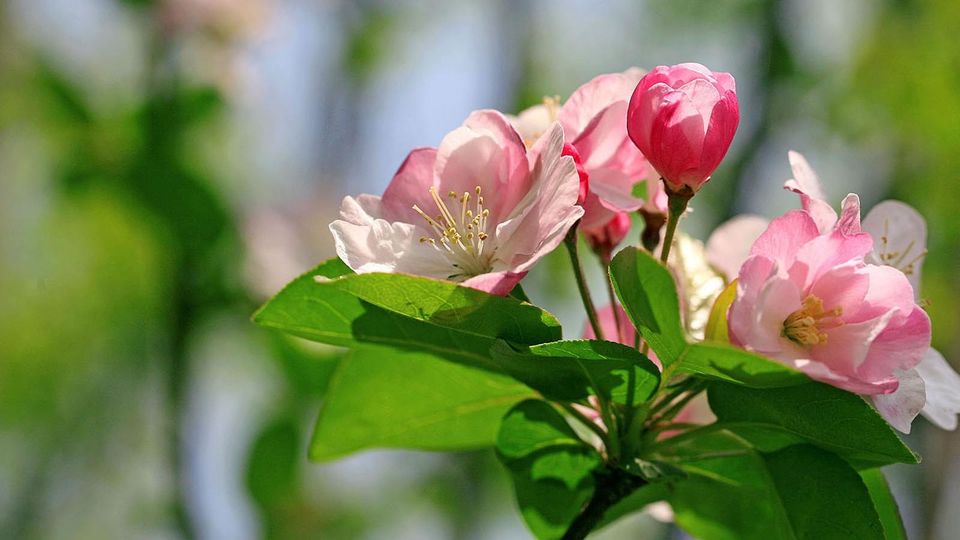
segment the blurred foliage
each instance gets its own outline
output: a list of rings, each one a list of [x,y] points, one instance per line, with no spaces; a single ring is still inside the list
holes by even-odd
[[[918,207],[929,223],[928,255],[924,267],[922,296],[930,300],[928,308],[933,324],[934,345],[944,351],[948,359],[960,359],[960,313],[952,299],[960,297],[960,283],[956,278],[960,263],[960,221],[956,218],[960,203],[960,191],[957,187],[960,170],[960,97],[960,54],[956,32],[960,25],[960,4],[950,0],[915,0],[907,2],[888,2],[889,7],[880,13],[844,94],[845,108],[837,127],[865,139],[875,138],[878,132],[886,141],[893,167],[890,196]]]

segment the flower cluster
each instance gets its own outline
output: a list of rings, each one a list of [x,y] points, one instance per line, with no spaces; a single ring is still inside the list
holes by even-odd
[[[709,179],[728,150],[739,122],[739,106],[733,77],[695,64],[657,67],[647,74],[636,68],[597,77],[575,90],[565,102],[554,96],[513,116],[489,109],[473,113],[434,148],[413,149],[381,196],[345,197],[339,219],[330,224],[339,257],[356,273],[397,272],[449,280],[494,294],[507,295],[542,257],[579,232],[605,265],[630,232],[633,212],[668,217],[668,197],[689,200]],[[784,187],[799,195],[801,207],[769,222],[758,216],[739,216],[715,230],[701,259],[728,280],[736,279],[736,297],[728,311],[729,342],[797,369],[814,379],[872,398],[879,412],[901,431],[909,432],[912,419],[921,412],[942,427],[954,429],[960,406],[960,378],[930,345],[930,322],[918,299],[920,271],[925,253],[925,223],[914,209],[895,201],[880,203],[861,223],[859,198],[851,193],[843,201],[839,216],[825,197],[819,180],[802,155],[790,152],[794,176]],[[593,317],[584,334],[590,338],[603,337],[632,346],[640,341],[629,317],[612,303]],[[681,298],[688,303],[697,291],[683,290],[682,265],[670,258],[681,282]],[[664,255],[677,240],[669,227],[660,249]],[[712,302],[718,291],[712,290],[698,302]]]
[[[960,408],[960,376],[931,344],[931,321],[919,292],[928,232],[923,217],[903,202],[882,201],[861,219],[860,197],[850,193],[835,210],[810,164],[798,152],[788,154],[794,177],[783,186],[799,197],[799,207],[775,218],[740,215],[717,228],[704,244],[679,230],[679,224],[726,155],[740,120],[734,77],[694,63],[602,75],[576,89],[565,102],[554,96],[514,116],[493,110],[475,111],[435,147],[412,150],[381,195],[346,196],[331,228],[338,256],[287,286],[254,316],[258,323],[316,341],[354,349],[327,396],[311,452],[320,459],[374,446],[443,450],[492,445],[514,479],[519,505],[532,531],[540,538],[585,538],[614,504],[645,485],[662,484],[641,497],[697,537],[712,538],[825,537],[877,538],[894,510],[876,505],[863,484],[884,465],[917,461],[892,428],[908,433],[919,414],[944,429],[955,429]],[[579,339],[563,339],[559,321],[529,300],[520,282],[541,259],[560,246],[566,251],[586,318]],[[596,308],[580,252],[581,244],[591,248],[610,300]],[[829,491],[858,510],[823,521],[820,494]],[[633,222],[643,223],[642,233],[630,239]],[[551,275],[549,287],[563,286]]]

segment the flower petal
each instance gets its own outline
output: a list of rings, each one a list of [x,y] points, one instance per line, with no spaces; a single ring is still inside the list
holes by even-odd
[[[941,354],[934,349],[929,348],[915,369],[924,380],[926,387],[926,400],[922,413],[926,418],[938,426],[947,430],[955,430],[957,426],[957,416],[960,412],[960,375],[949,365]]]
[[[495,295],[504,296],[510,293],[512,290],[525,276],[527,272],[498,271],[479,275],[465,280],[462,285],[490,293]]]
[[[816,224],[808,213],[800,210],[793,210],[772,221],[767,229],[756,240],[751,247],[750,256],[761,255],[777,262],[783,268],[788,268],[792,263],[799,249],[820,234]]]
[[[914,209],[908,205],[898,201],[888,200],[880,203],[873,207],[862,223],[863,230],[874,236],[874,250],[867,258],[868,263],[892,265],[905,273],[913,288],[915,297],[919,299],[921,271],[924,255],[926,251],[927,227],[924,218]]]
[[[528,174],[527,150],[519,135],[502,114],[492,110],[473,111],[462,126],[447,134],[438,147],[435,166],[440,194],[445,197],[448,192],[474,194],[475,188],[479,186],[490,213],[490,222],[498,222],[512,211],[521,198],[527,194],[531,186]]]
[[[413,205],[417,205],[422,209],[429,212],[436,206],[429,193],[429,188],[435,185],[434,168],[437,152],[435,148],[419,148],[410,152],[395,174],[382,197],[382,211],[377,216],[392,221],[401,221],[409,223],[420,223],[422,219],[413,209]]]
[[[613,104],[623,102],[624,108],[621,114],[625,113],[625,107],[638,83],[643,75],[642,71],[636,68],[632,68],[622,73],[601,74],[575,90],[564,104],[557,117],[567,136],[581,133],[596,116]],[[622,127],[625,137],[625,123],[622,116],[619,123]]]
[[[807,289],[825,273],[836,267],[853,261],[860,262],[873,246],[871,236],[865,233],[846,235],[837,230],[829,234],[815,237],[795,251],[795,264],[790,268],[791,275]]]
[[[926,396],[924,380],[915,369],[899,373],[899,386],[895,392],[888,394],[879,394],[871,396],[879,413],[896,429],[906,434],[910,434],[912,421],[924,407]]]
[[[391,222],[370,216],[354,198],[346,197],[341,204],[341,219],[333,221],[329,227],[334,237],[336,252],[346,265],[358,273],[379,272],[402,272],[444,279],[448,277],[450,268],[441,257],[434,256],[428,247],[419,244],[419,238],[424,231],[413,225],[400,222]]]
[[[506,116],[523,140],[527,147],[531,147],[549,128],[554,120],[554,113],[551,108],[544,104],[540,104],[529,107],[516,116],[508,115]]]
[[[835,211],[827,201],[822,189],[820,180],[803,155],[794,151],[789,151],[788,155],[794,178],[785,182],[784,187],[800,195],[802,208],[811,214],[821,233],[826,233],[832,230],[837,220],[837,215]]]
[[[550,129],[530,151],[531,167],[531,186],[524,199],[517,204],[514,212],[498,225],[495,232],[497,240],[497,256],[516,272],[528,271],[537,260],[551,251],[560,243],[568,230],[583,214],[583,209],[576,204],[579,192],[579,179],[573,159],[568,156],[561,156],[563,141],[563,132],[558,122]]]
[[[736,278],[742,265],[749,256],[751,247],[754,242],[767,228],[770,222],[766,219],[755,215],[740,215],[729,220],[715,229],[709,238],[706,245],[706,255],[708,262],[725,275],[728,281]]]
[[[859,374],[868,380],[876,380],[887,376],[895,370],[908,370],[917,366],[930,345],[931,329],[929,317],[923,309],[917,307],[904,318],[900,312],[896,319],[890,321],[885,329],[871,343],[868,355],[858,370]]]

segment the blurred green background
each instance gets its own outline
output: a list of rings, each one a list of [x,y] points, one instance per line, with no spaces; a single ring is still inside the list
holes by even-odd
[[[960,4],[953,0],[556,1],[138,0],[4,0],[0,5],[0,538],[106,538],[526,538],[506,480],[490,451],[444,455],[389,451],[368,452],[334,464],[309,464],[305,458],[310,431],[339,353],[266,332],[247,321],[256,306],[297,274],[334,253],[326,225],[346,193],[381,192],[409,149],[435,144],[473,109],[491,107],[513,112],[554,94],[563,96],[599,73],[695,60],[737,77],[743,119],[734,146],[683,227],[701,239],[722,220],[742,211],[774,217],[797,203],[783,190],[789,149],[801,150],[820,173],[834,202],[851,190],[860,193],[866,207],[889,196],[914,204],[929,220],[930,240],[922,287],[934,322],[934,343],[956,367],[960,361],[960,218]],[[925,457],[921,467],[889,469],[911,538],[960,538],[960,437],[918,420],[907,442]],[[552,257],[530,276],[529,295],[560,315],[570,336],[581,326],[563,258]],[[640,515],[601,533],[606,538],[681,538],[680,532]]]

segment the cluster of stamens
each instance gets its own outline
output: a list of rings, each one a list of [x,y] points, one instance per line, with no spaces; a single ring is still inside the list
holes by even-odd
[[[824,310],[822,300],[814,295],[809,295],[803,300],[802,307],[792,313],[784,320],[781,335],[802,346],[808,347],[827,343],[828,335],[822,330],[842,326],[844,322],[836,318],[842,315],[842,308],[838,307],[828,310]]]
[[[896,251],[889,251],[889,245],[888,230],[889,222],[884,220],[884,233],[880,238],[879,258],[881,263],[899,269],[906,275],[912,275],[915,271],[915,266],[926,256],[927,251],[923,250],[912,258],[908,260],[907,258],[913,250],[916,241],[912,240],[902,252]]]
[[[465,278],[488,272],[495,249],[485,251],[485,243],[489,237],[486,231],[490,214],[489,209],[485,208],[481,187],[476,186],[473,197],[469,192],[458,193],[451,191],[447,193],[450,205],[439,195],[435,187],[430,187],[429,192],[439,212],[436,217],[432,217],[417,205],[412,206],[414,210],[424,218],[432,231],[434,236],[422,236],[419,243],[429,245],[446,257],[457,271],[449,279]],[[459,202],[459,211],[455,210]],[[475,196],[475,202],[470,202]]]

